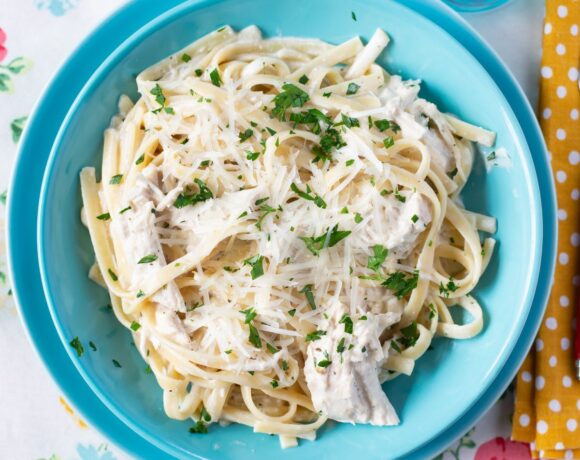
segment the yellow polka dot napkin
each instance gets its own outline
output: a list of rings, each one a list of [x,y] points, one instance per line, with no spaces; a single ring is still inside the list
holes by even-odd
[[[531,442],[533,457],[580,459],[580,382],[576,381],[573,356],[574,340],[573,324],[580,281],[580,93],[578,85],[578,73],[580,57],[580,0],[547,0],[540,88],[540,120],[550,153],[557,191],[559,228],[558,257],[554,283],[546,313],[533,349],[518,373],[512,438],[516,440]]]

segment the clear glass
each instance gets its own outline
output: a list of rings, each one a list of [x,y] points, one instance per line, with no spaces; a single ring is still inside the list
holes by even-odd
[[[465,12],[478,12],[485,11],[504,5],[512,0],[442,0],[446,3],[458,11]]]

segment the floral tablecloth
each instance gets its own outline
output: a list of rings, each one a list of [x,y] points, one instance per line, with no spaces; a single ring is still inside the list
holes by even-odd
[[[86,424],[62,396],[33,351],[27,339],[11,297],[10,282],[6,270],[4,235],[4,211],[9,175],[16,153],[17,144],[28,116],[47,81],[59,65],[86,34],[125,0],[0,0],[0,365],[0,459],[15,460],[117,460],[131,458],[118,447],[111,445],[101,434]],[[468,20],[483,34],[507,61],[534,104],[537,97],[543,0],[517,0],[507,7],[487,15],[467,16]],[[437,459],[468,459],[487,460],[504,458],[513,460],[530,458],[527,445],[509,442],[513,404],[513,390],[509,389],[479,423]]]

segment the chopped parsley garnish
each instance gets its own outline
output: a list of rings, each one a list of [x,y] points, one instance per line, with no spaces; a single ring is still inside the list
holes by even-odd
[[[186,63],[190,61],[191,60],[191,56],[189,54],[185,53],[183,53],[181,57],[181,60]]]
[[[291,317],[295,317],[294,316],[296,312],[296,309],[295,308],[290,310],[289,309],[288,313]]]
[[[139,290],[136,295],[136,298],[140,298],[145,296],[146,295],[144,291],[140,290]]]
[[[346,206],[344,207],[340,210],[340,214],[348,214],[349,212],[348,208]]]
[[[266,127],[266,129],[271,136],[272,134],[272,136],[276,134],[276,131],[269,127]]]
[[[205,421],[206,422],[210,422],[211,420],[211,416],[203,404],[200,413],[200,419]]]
[[[318,365],[318,367],[326,368],[332,364],[332,361],[328,359],[324,359],[324,360],[319,361],[317,365]]]
[[[120,184],[122,180],[123,176],[123,174],[117,174],[119,175],[115,175],[110,178],[109,184],[114,185]]]
[[[368,258],[367,267],[372,270],[378,273],[382,264],[383,264],[386,259],[388,255],[388,249],[381,245],[374,245],[372,249],[374,254]]]
[[[396,188],[395,186],[394,194],[395,198],[401,202],[401,203],[405,203],[406,201],[406,197],[403,195],[401,195],[397,186]]]
[[[306,75],[302,75],[299,79],[299,83],[304,84],[308,83],[309,79]]]
[[[123,366],[115,359],[112,359],[112,362],[115,367],[120,368]]]
[[[331,153],[333,149],[338,149],[346,145],[340,135],[339,131],[333,128],[329,128],[321,137],[320,144],[313,147],[312,151],[315,156],[313,160],[314,163],[321,161],[332,160]]]
[[[224,353],[229,355],[230,354],[231,354],[233,350],[231,349],[227,349],[229,350],[225,350]]]
[[[345,339],[343,336],[339,342],[337,346],[337,347],[336,351],[339,353],[343,353],[345,349]]]
[[[317,330],[313,332],[308,334],[307,333],[305,340],[307,342],[320,340],[323,335],[326,335],[326,331],[322,330]]]
[[[496,152],[494,151],[490,153],[486,157],[488,161],[492,161],[492,160],[496,159]]]
[[[218,69],[216,68],[210,72],[210,77],[211,81],[214,86],[219,87],[221,86],[222,82]]]
[[[138,322],[134,321],[133,320],[130,326],[131,329],[136,332],[137,331],[141,328],[141,326]]]
[[[249,342],[257,348],[261,348],[262,344],[261,339],[259,335],[259,333],[255,326],[253,324],[249,324]]]
[[[84,348],[78,337],[78,336],[74,338],[69,342],[69,343],[71,347],[75,349],[76,352],[78,357],[82,356],[84,352]]]
[[[153,372],[150,366],[151,365],[147,365],[145,368],[145,373],[148,374],[152,374]]]
[[[396,340],[398,343],[408,348],[415,345],[419,337],[419,332],[416,321],[412,323],[405,327],[400,330],[402,337]]]
[[[292,183],[290,189],[300,197],[306,200],[315,202],[313,203],[320,208],[325,209],[327,206],[325,201],[317,194],[311,194],[311,189],[307,184],[305,192],[299,189],[295,183]]]
[[[195,178],[194,181],[197,185],[199,189],[198,193],[188,194],[181,193],[174,202],[174,206],[177,208],[182,208],[187,206],[196,204],[207,200],[213,198],[213,194],[204,182],[200,178]]]
[[[205,160],[200,163],[201,168],[202,167],[206,167],[211,165],[212,163],[212,161],[210,160]]]
[[[368,319],[366,315],[362,315],[359,319],[359,320],[363,321]]]
[[[348,314],[343,314],[343,315],[339,321],[339,324],[344,324],[344,329],[346,333],[352,334],[353,332],[353,322],[351,318]]]
[[[363,218],[361,214],[360,213],[356,213],[354,219],[357,224],[363,221]]]
[[[239,133],[238,137],[240,142],[243,142],[247,140],[253,136],[253,134],[254,134],[252,129],[249,128],[244,131]]]
[[[151,263],[157,260],[158,258],[158,256],[154,254],[150,254],[141,258],[138,262],[138,264],[142,264]]]
[[[347,88],[346,95],[353,95],[357,93],[360,87],[361,86],[353,82],[351,82],[348,86]]]
[[[256,318],[257,314],[254,308],[255,307],[251,307],[243,311],[242,309],[240,312],[241,314],[245,315],[245,319],[244,322],[245,324],[249,324]]]
[[[419,220],[419,218],[416,214],[412,216],[411,219],[412,222],[415,223]]]
[[[381,132],[382,132],[390,128],[391,125],[389,120],[384,119],[380,119],[382,120],[375,120],[374,123],[375,127]]]
[[[264,197],[266,198],[262,198],[255,201],[255,205],[258,206],[262,204],[263,203],[264,203],[269,200],[269,197]]]
[[[165,107],[164,110],[166,113],[171,114],[175,114],[175,112],[173,108],[171,107]]]
[[[429,319],[433,319],[437,314],[437,312],[436,308],[433,303],[431,303],[428,305],[429,311]]]
[[[264,257],[260,255],[256,255],[252,257],[244,260],[244,265],[248,265],[251,266],[251,277],[253,281],[258,278],[264,274],[263,263]]]
[[[305,294],[308,303],[312,310],[316,310],[316,306],[313,293],[312,290],[312,286],[313,285],[309,284],[304,286],[302,290],[300,292]]]
[[[281,369],[284,371],[288,370],[288,362],[285,360],[283,360],[281,364]]]
[[[97,219],[105,221],[110,219],[110,213],[104,213],[97,216]]]
[[[248,212],[246,211],[242,212],[238,217],[238,219],[240,219],[247,216],[248,214]]]
[[[400,348],[395,340],[392,340],[391,343],[391,347],[396,351],[399,353],[401,353],[402,352],[401,348]]]
[[[269,205],[264,203],[266,201],[270,198],[268,196],[267,198],[258,200],[256,201],[256,205],[260,204],[259,211],[262,213],[255,225],[260,231],[263,220],[270,214],[278,211],[282,211],[282,208],[280,206],[276,209]]]
[[[270,383],[272,387],[272,388],[276,388],[280,385],[279,384],[278,380],[274,379],[272,379]]]
[[[127,207],[122,209],[122,210],[119,211],[119,214],[122,214],[130,210],[131,210],[131,206],[127,206]]]
[[[223,270],[231,273],[235,273],[235,272],[239,271],[239,268],[235,268],[230,266],[225,266],[224,265]]]
[[[458,170],[459,169],[455,168],[449,173],[449,177],[452,179],[457,175],[458,171]]]
[[[275,105],[272,111],[272,116],[279,119],[281,121],[286,121],[286,110],[292,107],[301,107],[310,99],[308,94],[301,89],[294,85],[289,83],[287,83],[282,86],[282,91],[276,95],[273,101]]]
[[[326,115],[318,109],[308,109],[307,111],[295,113],[290,113],[289,120],[293,122],[295,127],[300,124],[306,125],[310,128],[313,133],[318,134],[321,132],[321,127],[320,123],[323,123],[329,126],[332,124],[332,120]]]
[[[166,101],[166,97],[164,96],[162,88],[158,85],[158,82],[150,92],[154,97],[155,95],[155,100],[160,106],[159,110],[163,107],[165,106]]]
[[[418,271],[416,271],[412,274],[407,274],[403,272],[396,272],[389,275],[381,284],[386,288],[394,292],[397,298],[401,298],[408,294],[417,287],[419,275]]]
[[[337,223],[330,231],[330,229],[325,233],[319,236],[307,237],[299,237],[305,244],[307,248],[313,255],[318,256],[321,250],[328,247],[333,247],[351,234],[351,231],[339,230]]]
[[[199,69],[195,69],[195,72],[196,76],[200,77],[203,74],[203,70],[198,68]]]
[[[203,421],[199,420],[195,423],[195,425],[189,428],[189,433],[196,434],[207,434],[208,432],[207,426]]]
[[[385,148],[389,148],[393,146],[394,144],[394,140],[392,136],[388,136],[388,137],[384,139],[383,143]]]
[[[345,116],[344,114],[341,114],[342,122],[347,128],[358,127],[360,127],[360,123],[358,119]]]
[[[454,281],[451,276],[448,282],[445,286],[441,281],[439,288],[440,293],[443,295],[447,298],[449,297],[450,292],[455,292],[458,288],[458,287],[454,282]]]
[[[144,162],[145,156],[145,154],[143,154],[136,160],[135,164],[138,165]]]
[[[118,281],[118,277],[115,272],[111,269],[109,267],[108,272],[109,275],[113,281]]]
[[[89,341],[89,346],[92,350],[93,351],[97,351],[97,348],[95,344],[93,343],[95,342]]]
[[[272,354],[274,354],[278,352],[279,350],[274,346],[269,343],[267,343],[266,346],[267,350]]]
[[[352,166],[353,165],[355,161],[354,159],[349,159],[351,160],[347,160],[345,163],[347,167],[350,166]]]

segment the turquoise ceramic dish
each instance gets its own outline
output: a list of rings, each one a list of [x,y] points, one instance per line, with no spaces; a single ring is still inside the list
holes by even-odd
[[[18,302],[33,342],[42,343],[41,355],[64,391],[93,425],[102,429],[114,440],[119,441],[135,455],[162,459],[158,452],[143,441],[138,442],[129,430],[119,425],[82,383],[63,354],[53,330],[46,327],[47,315],[42,297],[39,297],[39,274],[29,262],[36,254],[30,229],[36,213],[39,181],[46,160],[47,150],[64,113],[64,108],[70,104],[79,86],[72,76],[85,79],[112,47],[102,46],[104,42],[109,43],[115,31],[136,25],[146,16],[134,4],[128,6],[100,28],[73,56],[47,91],[29,125],[29,130],[34,136],[25,135],[11,190],[9,206],[9,241],[11,269]],[[554,208],[553,189],[540,135],[530,110],[517,87],[492,53],[461,23],[440,6],[412,1],[406,3],[437,20],[465,44],[469,44],[470,49],[494,76],[511,102],[526,133],[527,140],[532,149],[542,187],[542,206],[546,219],[543,224],[549,244],[545,245],[541,267],[543,280],[550,280],[554,257]],[[439,450],[468,428],[505,386],[513,374],[529,345],[539,321],[547,293],[547,282],[542,282],[538,289],[526,328],[509,360],[494,384],[466,414],[446,431],[411,456],[423,458]],[[149,6],[150,17],[155,17],[155,2],[141,2]],[[365,445],[374,438],[366,437]]]
[[[45,291],[56,327],[65,344],[75,336],[95,342],[100,351],[78,358],[68,349],[82,376],[104,403],[119,417],[156,446],[178,457],[193,452],[206,458],[223,454],[237,458],[252,458],[254,450],[284,458],[312,456],[336,458],[336,452],[357,453],[363,444],[367,456],[379,457],[387,444],[393,456],[405,455],[439,435],[473,405],[497,375],[513,349],[528,315],[538,275],[542,234],[539,190],[531,157],[520,126],[506,99],[480,64],[449,35],[419,15],[397,4],[375,1],[332,10],[330,1],[270,5],[265,1],[236,1],[185,3],[155,20],[127,40],[96,72],[76,100],[60,130],[45,175],[39,219],[39,256]],[[394,39],[383,64],[390,70],[408,77],[422,77],[427,83],[424,94],[447,110],[498,132],[498,144],[509,150],[514,167],[484,174],[479,163],[464,196],[467,207],[496,216],[500,223],[498,251],[476,294],[487,308],[488,325],[481,336],[468,342],[438,341],[435,351],[422,360],[412,378],[402,378],[385,386],[404,423],[389,429],[340,425],[323,429],[317,443],[304,443],[301,448],[281,452],[276,438],[252,434],[249,428],[235,425],[213,431],[209,438],[193,437],[187,432],[188,424],[167,419],[161,409],[161,394],[152,377],[146,375],[128,336],[111,317],[98,310],[106,301],[106,294],[85,277],[93,257],[87,234],[79,220],[78,171],[87,164],[99,165],[102,132],[115,112],[119,93],[135,95],[134,74],[225,22],[239,28],[255,22],[268,34],[315,36],[337,43],[355,34],[368,35],[380,24]],[[274,27],[270,26],[270,17],[285,18]],[[122,370],[111,366],[112,358],[122,362]],[[355,9],[359,21],[352,21],[350,11]],[[334,11],[330,27],[328,19],[328,11]],[[376,442],[365,442],[371,436]]]

